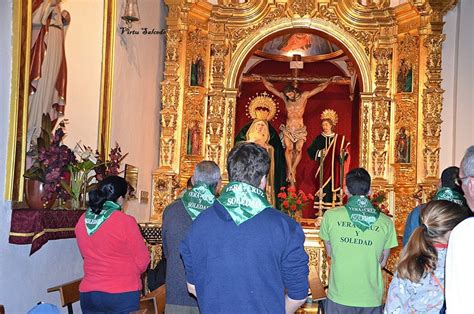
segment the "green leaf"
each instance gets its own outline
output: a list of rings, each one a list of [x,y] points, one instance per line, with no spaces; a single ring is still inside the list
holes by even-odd
[[[51,143],[51,139],[50,132],[49,134],[46,130],[42,129],[40,137],[38,139],[38,143],[41,140],[44,144],[44,146],[43,147],[47,149],[48,148],[50,147]]]
[[[91,161],[92,160],[88,160],[83,163],[83,167],[84,171],[88,173],[89,172],[94,169],[94,168],[98,166]]]
[[[62,180],[61,181],[60,183],[62,187],[72,198],[74,196],[71,188],[70,183],[69,185],[66,181]]]
[[[43,130],[49,134],[51,134],[52,130],[52,127],[51,118],[49,114],[50,113],[45,113],[47,114],[43,114],[42,119],[42,127],[41,125],[42,130]]]
[[[24,177],[29,179],[39,181],[44,183],[45,182],[45,178],[44,171],[42,168],[38,167],[31,167],[31,168],[27,170],[24,174]]]
[[[44,148],[42,149],[46,149],[46,143],[44,139],[41,136],[37,138],[37,142],[38,150],[39,152],[39,149]]]
[[[120,163],[127,157],[129,153],[127,153],[123,155],[118,161],[118,163]]]

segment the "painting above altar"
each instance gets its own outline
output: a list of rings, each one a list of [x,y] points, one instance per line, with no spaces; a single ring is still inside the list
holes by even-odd
[[[258,56],[275,60],[284,61],[289,61],[293,55],[298,55],[302,56],[304,62],[311,62],[334,58],[340,56],[344,53],[337,45],[329,40],[312,33],[299,32],[295,33],[290,33],[279,36],[264,43],[254,54]]]

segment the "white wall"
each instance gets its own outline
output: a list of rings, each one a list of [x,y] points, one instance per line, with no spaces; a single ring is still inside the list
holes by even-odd
[[[24,246],[12,245],[8,243],[8,235],[10,227],[11,213],[11,203],[3,200],[4,189],[6,154],[7,148],[10,101],[11,64],[12,8],[12,0],[1,0],[0,5],[0,62],[0,102],[0,225],[0,304],[4,305],[7,313],[25,313],[39,301],[60,305],[58,294],[46,293],[47,288],[78,278],[82,276],[82,261],[74,239],[48,242],[43,248],[32,256],[29,256],[30,246]],[[74,307],[78,309],[78,304]],[[62,312],[67,312],[64,308]]]
[[[474,90],[473,86],[474,72],[474,63],[472,57],[474,53],[474,43],[472,30],[474,29],[474,1],[470,0],[459,0],[458,5],[446,15],[445,19],[446,23],[444,27],[447,38],[443,46],[442,74],[443,78],[442,86],[445,90],[442,115],[442,119],[440,163],[440,171],[447,167],[459,164],[467,147],[474,144],[474,124],[472,120],[474,116]]]
[[[163,73],[164,57],[164,35],[143,35],[140,29],[144,27],[157,30],[165,27],[165,20],[166,13],[163,1],[149,0],[141,0],[139,3],[140,23],[134,24],[133,29],[140,31],[140,34],[122,34],[118,29],[115,48],[115,66],[114,77],[112,119],[112,145],[117,141],[125,152],[129,153],[124,162],[139,168],[138,189],[149,192],[151,201],[151,174],[158,166],[159,142],[159,113],[161,100],[160,85]],[[139,222],[148,221],[150,214],[150,201],[146,204],[140,204],[136,201],[129,201],[126,209],[127,213],[135,216]],[[117,13],[119,22],[125,0],[117,1],[118,8]]]
[[[65,144],[73,148],[78,141],[95,149],[97,148],[98,134],[101,73],[103,25],[103,15],[104,9],[102,0],[78,0],[74,1],[64,1],[61,9],[69,11],[71,18],[71,22],[66,31],[65,44],[68,71],[67,100],[65,111],[65,118],[70,119],[66,129],[68,135],[65,138]]]

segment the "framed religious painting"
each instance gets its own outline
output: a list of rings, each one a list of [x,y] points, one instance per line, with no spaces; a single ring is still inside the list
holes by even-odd
[[[398,131],[396,136],[395,151],[395,159],[397,163],[410,163],[411,161],[411,135],[409,130],[405,127],[401,127]]]
[[[52,136],[52,131],[60,125],[66,125],[68,135],[65,139],[66,145],[73,148],[78,142],[91,147],[96,147],[100,154],[109,151],[113,60],[115,40],[116,0],[90,2],[51,0],[19,0],[13,2],[13,23],[12,88],[5,199],[22,202],[24,187],[24,172],[31,166],[45,135]]]
[[[412,62],[408,59],[400,59],[398,72],[397,75],[397,93],[411,93],[413,90],[413,67]]]

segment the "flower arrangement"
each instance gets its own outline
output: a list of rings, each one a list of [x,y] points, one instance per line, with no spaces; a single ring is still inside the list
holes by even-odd
[[[65,135],[64,129],[65,125],[65,120],[61,121],[53,133],[51,120],[49,114],[45,114],[42,118],[42,131],[40,137],[38,137],[36,146],[27,153],[31,158],[33,163],[31,167],[25,172],[24,177],[33,180],[39,181],[44,183],[45,195],[43,201],[48,201],[56,199],[67,200],[70,196],[60,183],[65,180],[67,175],[68,165],[77,163],[75,154],[65,145],[61,143]]]
[[[95,185],[109,175],[118,175],[121,163],[128,154],[122,155],[120,146],[117,142],[109,154],[109,160],[105,161],[101,160],[99,153],[88,146],[82,145],[79,141],[76,145],[74,152],[76,156],[76,162],[68,165],[68,169],[71,175],[70,180],[61,182],[63,188],[67,191],[71,198],[73,208],[82,208],[86,207],[86,195]]]
[[[103,180],[107,176],[114,175],[118,175],[120,172],[121,163],[128,154],[123,155],[119,144],[115,142],[115,147],[111,149],[109,155],[109,159],[105,162],[101,161],[99,156],[98,159],[98,165],[95,169],[95,179],[99,182]]]
[[[62,120],[54,132],[52,130],[52,125],[49,114],[43,115],[41,136],[37,140],[37,146],[29,152],[34,164],[26,171],[24,176],[30,179],[39,181],[44,183],[44,188],[47,193],[43,201],[49,201],[57,199],[63,202],[71,199],[71,208],[78,208],[85,207],[87,192],[91,190],[95,185],[109,175],[119,175],[121,163],[128,154],[122,154],[121,149],[117,142],[111,150],[109,154],[109,160],[101,160],[99,153],[90,147],[77,143],[73,151],[61,142],[65,135],[65,125],[68,120]]]
[[[301,211],[308,201],[314,201],[314,196],[309,193],[307,194],[300,189],[297,193],[296,188],[292,187],[282,187],[279,192],[277,196],[281,202],[281,210],[288,213],[293,218],[297,212]]]
[[[393,217],[390,213],[387,206],[385,204],[386,198],[386,194],[383,192],[376,192],[370,195],[369,194],[369,199],[371,202],[373,207],[390,217]]]

